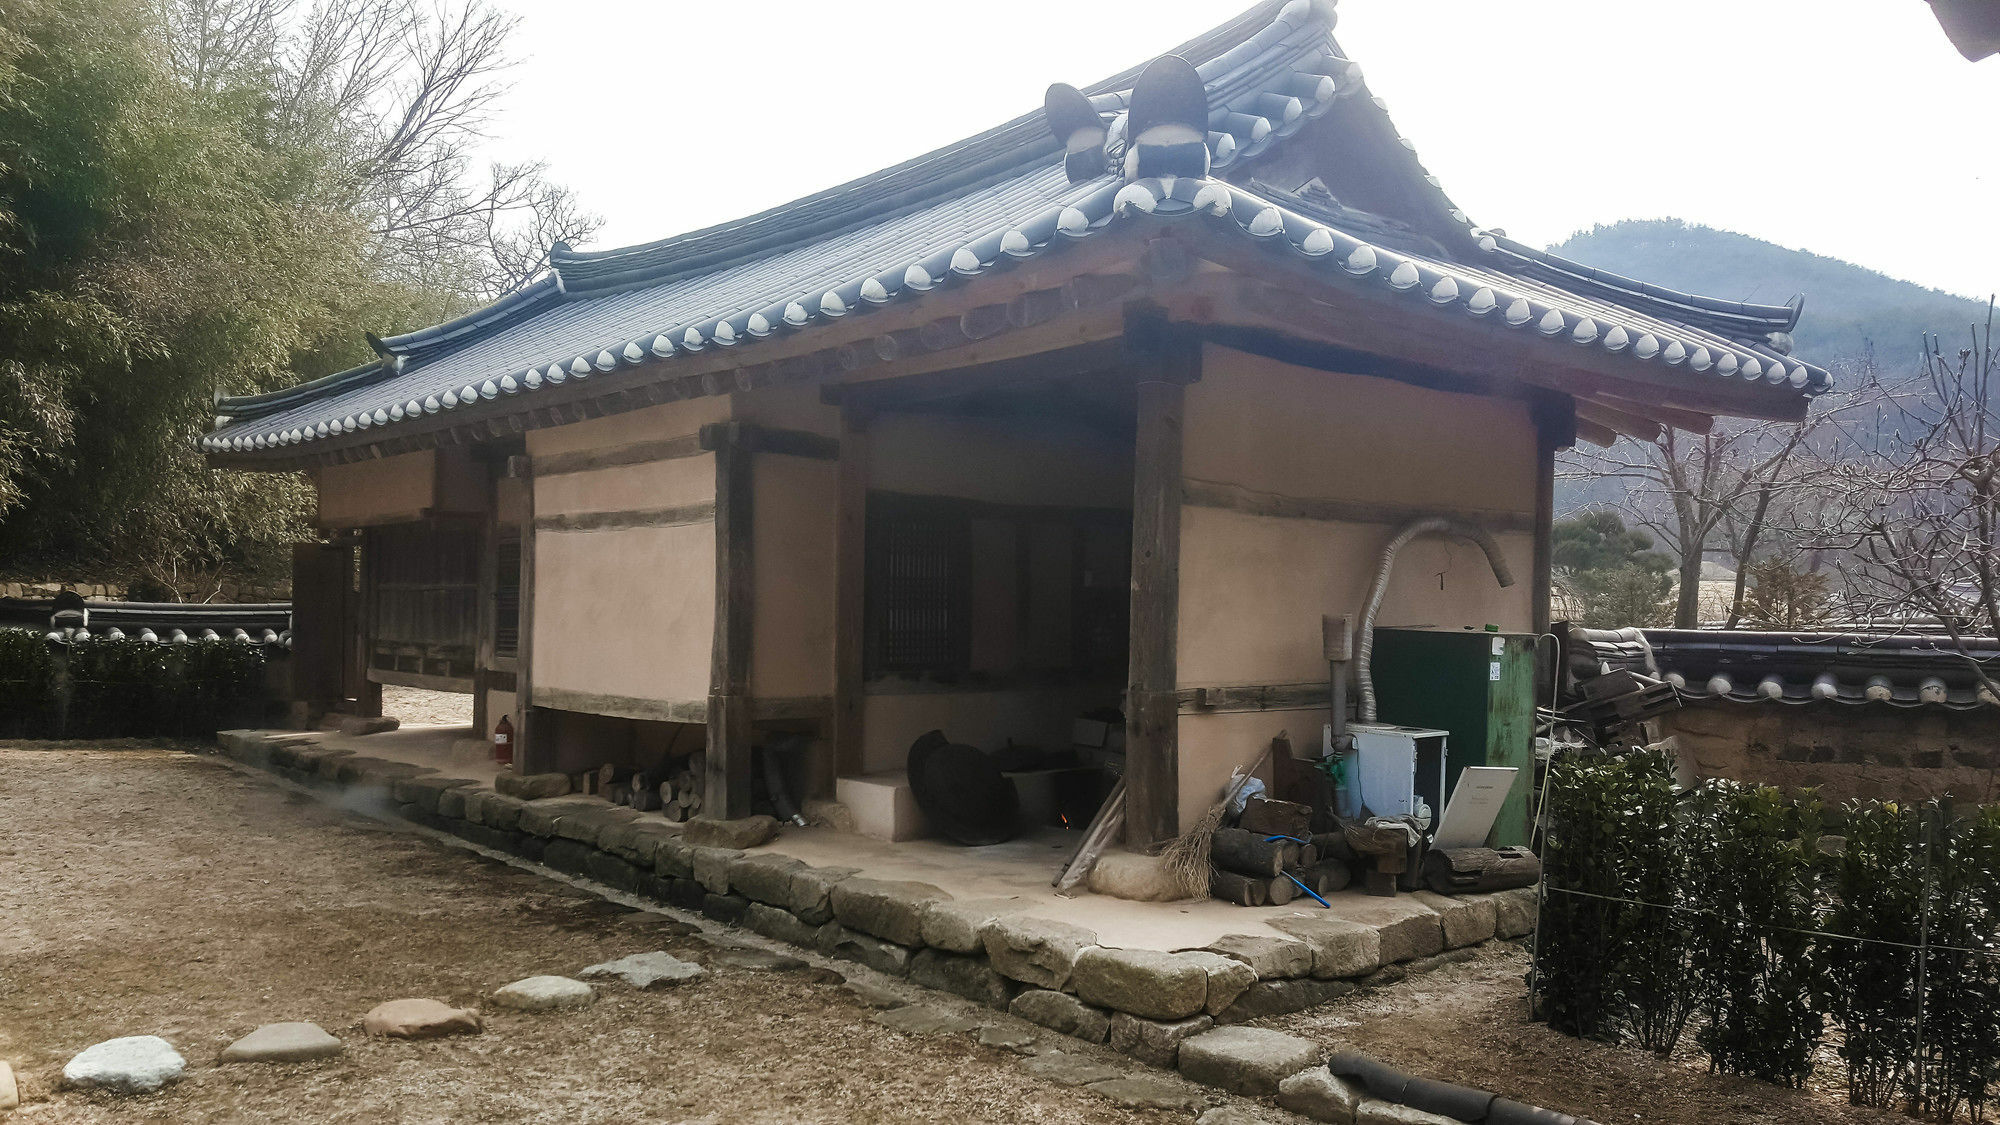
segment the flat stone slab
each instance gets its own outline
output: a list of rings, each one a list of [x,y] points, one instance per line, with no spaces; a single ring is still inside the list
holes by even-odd
[[[1072,980],[1077,996],[1087,1003],[1154,1020],[1180,1020],[1203,1011],[1207,995],[1207,975],[1204,964],[1177,955],[1150,950],[1095,947],[1082,950],[1074,962]]]
[[[859,1004],[866,1007],[880,1009],[892,1009],[906,1006],[909,1002],[901,996],[890,991],[861,981],[848,980],[844,986]]]
[[[809,967],[809,963],[802,959],[753,948],[724,948],[716,951],[710,958],[712,964],[755,972],[786,972],[802,970]]]
[[[1254,970],[1259,980],[1270,980],[1302,977],[1312,974],[1312,946],[1293,938],[1270,936],[1227,935],[1210,944],[1205,949],[1240,961]]]
[[[1365,1096],[1348,1082],[1331,1074],[1325,1067],[1304,1070],[1281,1081],[1278,1094],[1278,1105],[1313,1121],[1340,1125],[1352,1125],[1358,1108]]]
[[[945,1034],[963,1034],[974,1030],[978,1026],[975,1022],[952,1013],[922,1005],[907,1005],[902,1007],[880,1012],[871,1017],[874,1022],[906,1034],[926,1036]]]
[[[73,1086],[106,1090],[123,1094],[151,1093],[182,1077],[186,1060],[165,1040],[156,1036],[146,1035],[116,1038],[95,1044],[71,1058],[62,1071],[65,1081]]]
[[[1260,1097],[1276,1094],[1283,1080],[1303,1070],[1324,1063],[1324,1053],[1313,1041],[1267,1029],[1228,1025],[1187,1039],[1180,1044],[1179,1069],[1189,1079],[1247,1096]]]
[[[1203,1100],[1180,1085],[1158,1077],[1140,1075],[1123,1077],[1090,1084],[1087,1088],[1125,1107],[1141,1109],[1190,1110],[1202,1104]]]
[[[921,926],[924,913],[930,902],[950,901],[953,896],[931,884],[913,881],[893,881],[854,877],[839,882],[831,889],[831,903],[835,917],[844,927],[901,945],[914,947],[922,945]]]
[[[1059,1051],[1052,1051],[1021,1063],[1023,1070],[1033,1075],[1067,1086],[1083,1086],[1098,1082],[1108,1081],[1126,1076],[1124,1071],[1081,1056]]]
[[[1051,990],[1036,989],[1022,992],[1008,1005],[1011,1014],[1054,1031],[1099,1044],[1107,1041],[1110,1025],[1110,1013],[1086,1004],[1071,995]]]
[[[259,1062],[302,1062],[338,1056],[345,1050],[341,1041],[316,1024],[308,1022],[280,1022],[261,1026],[232,1043],[221,1052],[220,1061],[224,1063]]]
[[[956,953],[971,954],[983,952],[981,929],[993,919],[1025,909],[1027,900],[1017,897],[953,901],[936,901],[925,905],[920,922],[921,937],[924,945]]]
[[[1408,1106],[1375,1099],[1363,1100],[1357,1107],[1353,1119],[1356,1125],[1462,1125],[1456,1118],[1447,1117],[1415,1109]]]
[[[1006,915],[988,922],[980,929],[983,946],[995,969],[1010,978],[1038,988],[1060,990],[1068,986],[1077,959],[1083,950],[1097,945],[1096,932],[1072,924],[1020,915]]]
[[[997,1025],[987,1025],[980,1028],[977,1035],[977,1042],[982,1046],[1013,1051],[1025,1054],[1035,1053],[1033,1049],[1039,1040],[1033,1032]]]
[[[1322,979],[1363,977],[1375,971],[1389,960],[1382,933],[1373,927],[1340,919],[1290,916],[1271,920],[1270,925],[1303,942],[1312,949],[1312,976]],[[1436,916],[1426,914],[1428,924],[1437,927]],[[1437,932],[1440,945],[1443,931],[1438,927]]]
[[[525,800],[539,799],[567,795],[571,790],[569,775],[558,773],[548,773],[525,775],[507,771],[497,774],[494,780],[494,787],[501,794]]]
[[[578,980],[554,975],[537,975],[513,982],[496,990],[492,995],[493,1003],[501,1007],[519,1011],[536,1012],[576,1008],[588,1005],[596,998],[595,990],[588,984]]]
[[[702,967],[675,957],[663,951],[636,954],[587,967],[578,974],[582,978],[616,977],[640,989],[648,989],[656,986],[678,984],[702,976],[705,971]]]
[[[720,847],[741,850],[758,846],[770,840],[777,833],[777,821],[766,814],[737,819],[719,820],[697,817],[686,822],[682,837],[691,845]]]
[[[483,1020],[476,1012],[466,1009],[457,1009],[433,999],[409,998],[385,1002],[370,1010],[363,1018],[363,1029],[370,1034],[398,1038],[418,1039],[433,1038],[459,1034],[477,1034],[483,1030]]]
[[[19,1095],[17,1082],[10,1064],[0,1060],[0,1111],[11,1110],[19,1106]]]

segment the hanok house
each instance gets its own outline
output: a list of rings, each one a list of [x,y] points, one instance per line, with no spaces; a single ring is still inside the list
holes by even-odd
[[[1444,194],[1332,37],[1331,3],[1266,3],[1146,65],[1082,89],[1052,86],[1044,108],[869,176],[718,227],[612,251],[554,250],[552,270],[527,288],[458,320],[379,340],[377,361],[278,393],[223,400],[203,446],[216,466],[311,473],[327,542],[299,553],[300,650],[322,621],[323,699],[365,706],[372,684],[416,684],[476,693],[482,725],[512,716],[521,770],[582,769],[620,746],[635,759],[705,746],[706,812],[744,816],[753,804],[753,747],[789,732],[812,737],[797,783],[808,793],[889,802],[911,740],[935,727],[979,748],[1068,745],[1078,715],[1124,716],[1129,841],[1169,837],[1284,730],[1299,748],[1317,747],[1330,704],[1321,615],[1359,615],[1386,544],[1416,521],[1442,516],[1453,533],[1416,538],[1393,565],[1376,619],[1386,625],[1545,631],[1553,455],[1572,442],[1708,427],[1717,415],[1797,419],[1830,377],[1787,354],[1799,308],[1695,297],[1575,264],[1475,224]],[[1467,536],[1485,540],[1501,568],[1533,579],[1505,586]]]

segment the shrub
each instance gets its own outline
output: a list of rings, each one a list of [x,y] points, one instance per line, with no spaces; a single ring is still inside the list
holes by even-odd
[[[42,634],[26,630],[0,630],[0,736],[89,738],[211,735],[225,722],[241,718],[262,699],[265,656],[257,646],[217,639],[168,644],[131,639],[85,638],[52,647]]]
[[[52,732],[52,711],[56,665],[43,632],[28,629],[0,628],[0,737],[20,738],[42,736]]]
[[[1843,1037],[1838,1053],[1847,1066],[1849,1099],[1852,1104],[1889,1108],[1909,1085],[1913,1072],[1918,995],[1915,947],[1920,939],[1925,886],[1922,809],[1890,802],[1850,804],[1845,810],[1846,832],[1844,851],[1834,863],[1830,904],[1823,926],[1830,933],[1863,940],[1827,940],[1822,947],[1828,1014]]]

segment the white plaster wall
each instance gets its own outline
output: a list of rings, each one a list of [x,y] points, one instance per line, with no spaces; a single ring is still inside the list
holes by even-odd
[[[317,524],[330,528],[356,527],[389,519],[415,519],[420,512],[436,506],[436,450],[424,450],[396,456],[321,467],[315,474],[318,501]]]

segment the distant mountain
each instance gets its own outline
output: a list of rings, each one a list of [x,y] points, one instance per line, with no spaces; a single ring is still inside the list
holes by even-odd
[[[1831,364],[1861,356],[1871,341],[1885,377],[1908,366],[1923,333],[1941,333],[1948,339],[1962,339],[1969,324],[1985,320],[1986,304],[1911,283],[1841,260],[1781,246],[1745,235],[1672,220],[1625,220],[1578,233],[1549,249],[1582,263],[1649,282],[1712,297],[1778,305],[1801,293],[1807,298],[1795,341],[1797,354],[1816,363]]]

